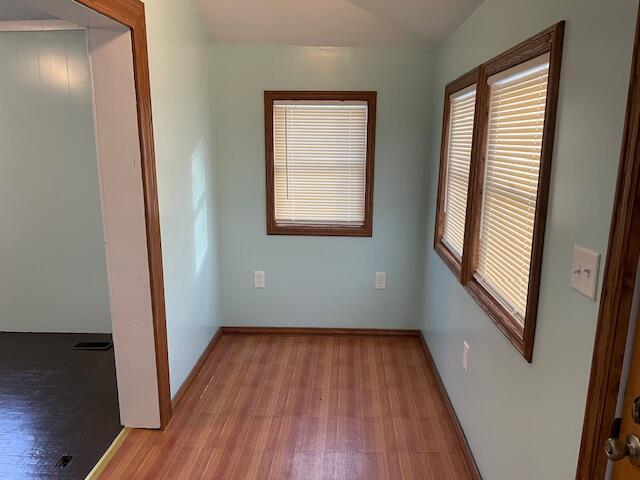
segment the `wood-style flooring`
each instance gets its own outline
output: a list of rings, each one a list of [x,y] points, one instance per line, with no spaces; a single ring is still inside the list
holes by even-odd
[[[133,430],[129,435],[100,479],[206,479],[210,480],[323,479],[376,479],[465,480],[471,478],[465,469],[461,451],[434,377],[416,337],[300,335],[224,334],[181,401],[166,431]]]
[[[100,341],[111,341],[111,336],[102,334],[44,333],[0,333],[0,480],[83,480],[121,430],[118,403],[113,349],[106,351],[71,350],[72,346],[79,342]],[[74,456],[64,468],[55,466],[64,454]]]

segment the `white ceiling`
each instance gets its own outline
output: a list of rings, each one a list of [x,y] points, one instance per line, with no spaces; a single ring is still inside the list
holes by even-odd
[[[315,46],[424,47],[437,46],[466,19],[482,0],[197,0],[211,40],[216,42],[281,44]]]

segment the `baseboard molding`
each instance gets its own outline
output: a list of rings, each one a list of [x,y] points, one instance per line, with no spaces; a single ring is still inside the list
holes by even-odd
[[[187,377],[175,395],[171,402],[172,410],[175,410],[198,374],[204,365],[206,361],[218,342],[223,332],[223,328],[219,328],[216,332]]]
[[[125,427],[120,432],[106,451],[86,477],[85,480],[97,480],[106,468],[111,460],[115,455],[119,448],[123,444],[131,429]]]
[[[172,409],[176,408],[200,371],[223,334],[261,334],[284,335],[358,335],[381,336],[399,336],[416,337],[419,341],[426,359],[428,367],[435,377],[438,389],[442,397],[446,411],[454,426],[454,432],[459,444],[466,469],[473,480],[482,480],[482,478],[461,425],[437,369],[421,330],[364,329],[354,328],[313,328],[291,327],[227,327],[220,327],[214,336],[185,381],[176,394],[172,401]]]
[[[231,327],[227,326],[221,328],[223,334],[265,334],[288,335],[358,335],[381,336],[409,336],[416,337],[420,335],[420,330],[384,329],[337,328],[319,328],[297,327]]]
[[[446,411],[454,426],[455,434],[460,445],[462,455],[464,460],[465,466],[471,478],[475,480],[483,480],[474,458],[459,420],[445,388],[422,332],[420,331],[418,336],[429,367],[431,369],[444,402]]]

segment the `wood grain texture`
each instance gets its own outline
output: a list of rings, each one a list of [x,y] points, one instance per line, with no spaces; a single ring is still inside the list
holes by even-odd
[[[634,421],[632,413],[633,411],[634,400],[640,396],[640,329],[636,329],[632,349],[632,355],[623,408],[621,417],[622,419],[620,431],[618,438],[624,441],[628,434],[634,434],[640,437],[640,426]],[[627,457],[614,463],[613,470],[612,480],[626,480],[640,477],[640,466],[633,465]]]
[[[434,243],[434,249],[496,325],[528,362],[532,361],[546,217],[550,178],[563,43],[564,20],[497,56],[448,84],[445,93]],[[545,53],[550,53],[549,76],[538,188],[533,232],[531,262],[525,322],[523,326],[474,276],[478,263],[480,227],[482,211],[486,141],[489,107],[488,102],[489,96],[488,77],[532,59]],[[446,157],[448,133],[450,95],[470,85],[477,82],[476,99],[464,239],[463,258],[456,257],[442,242],[444,223],[445,184],[447,173]]]
[[[553,149],[564,30],[563,20],[483,64],[480,68],[481,76],[478,89],[478,98],[477,137],[486,138],[489,109],[489,94],[488,81],[489,77],[546,53],[550,54],[546,105],[536,203],[536,210],[534,222],[526,310],[523,327],[513,314],[507,310],[497,298],[474,277],[478,262],[479,242],[483,192],[486,141],[479,141],[475,143],[476,152],[473,156],[474,162],[471,175],[472,183],[468,205],[467,228],[465,234],[466,241],[463,262],[462,282],[470,293],[500,330],[528,362],[532,362],[540,281]]]
[[[600,307],[592,361],[591,373],[576,476],[576,480],[598,480],[604,478],[607,463],[603,450],[604,440],[608,437],[615,414],[630,316],[640,249],[640,62],[638,57],[640,41],[640,8],[637,19],[631,73],[616,190],[614,201],[601,296]]]
[[[434,249],[460,282],[465,283],[462,277],[462,259],[457,256],[443,243],[442,239],[444,232],[445,214],[444,210],[446,201],[445,197],[446,193],[447,166],[450,113],[450,97],[457,92],[474,84],[478,84],[480,71],[479,67],[464,74],[445,86],[442,132],[440,155],[439,174],[436,211],[436,224],[434,234]],[[478,138],[477,130],[480,123],[474,120],[472,144],[472,156],[475,151]],[[470,210],[470,200],[473,196],[467,195],[467,214]],[[476,100],[474,119],[477,118],[479,104]],[[470,180],[468,188],[471,193],[472,184]],[[466,237],[467,229],[465,227],[465,246],[467,242]],[[470,157],[470,164],[475,163]]]
[[[114,355],[113,349],[104,351],[72,350],[72,346],[79,342],[110,342],[112,336],[105,334],[51,333],[14,333],[0,332],[0,480],[83,480],[122,429],[120,424]],[[73,455],[72,461],[64,468],[56,468],[55,464],[64,455]]]
[[[229,334],[267,334],[290,335],[365,335],[392,336],[411,336],[416,337],[420,334],[420,330],[384,329],[341,328],[324,328],[302,327],[221,327],[222,333]]]
[[[426,360],[418,336],[224,334],[185,394],[170,425],[163,431],[133,430],[103,474],[102,479],[314,479],[402,479],[451,480],[476,478],[466,470],[465,459],[435,376]]]
[[[87,475],[84,480],[95,480],[99,479],[102,473],[126,438],[131,429],[129,428],[123,428],[121,431],[91,471]]]
[[[172,407],[172,410],[175,410],[181,401],[200,371],[204,366],[208,358],[211,354],[216,345],[220,339],[222,332],[222,328],[218,328],[215,334],[201,355],[196,364],[178,390],[171,403]]]
[[[462,447],[461,452],[463,456],[467,470],[471,478],[475,480],[481,480],[481,475],[474,458],[459,420],[441,378],[422,332],[420,332],[419,337],[421,346],[429,367],[435,379],[440,395],[443,400],[449,418],[453,425],[459,443]]]
[[[171,418],[171,403],[165,309],[161,238],[153,132],[149,70],[144,4],[138,0],[78,0],[81,4],[130,28],[132,41],[134,79],[137,105],[142,177],[144,198],[147,245],[156,360],[157,377],[161,427],[166,426]]]
[[[267,235],[274,235],[339,236],[352,236],[371,237],[373,222],[373,198],[376,116],[377,92],[373,91],[264,91],[264,102],[265,143],[267,210]],[[368,106],[366,168],[365,177],[365,191],[364,220],[363,225],[353,227],[341,225],[279,225],[275,218],[275,180],[273,134],[273,105],[276,100],[347,101],[366,101]]]

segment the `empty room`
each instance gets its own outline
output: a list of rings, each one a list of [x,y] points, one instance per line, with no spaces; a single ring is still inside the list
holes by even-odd
[[[178,0],[0,0],[0,469],[0,479],[427,480],[633,480],[640,477],[640,274],[640,19],[638,0]]]

